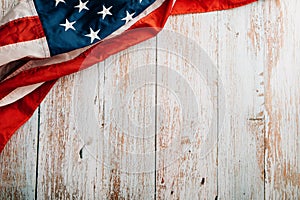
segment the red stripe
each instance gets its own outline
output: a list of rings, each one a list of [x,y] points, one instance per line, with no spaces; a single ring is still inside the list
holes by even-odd
[[[209,12],[212,11],[223,10],[232,8],[240,6],[257,1],[258,0],[189,0],[187,3],[187,0],[177,0],[172,11],[172,15],[180,14],[193,13]]]
[[[16,102],[4,107],[0,107],[1,118],[0,125],[0,152],[2,151],[5,145],[11,137],[16,130],[20,127],[31,117],[35,110],[39,105],[48,93],[56,81],[57,80],[53,80],[45,83],[33,92]]]
[[[3,46],[15,43],[28,41],[37,39],[45,36],[44,35],[44,34],[42,26],[40,21],[38,17],[37,16],[33,16],[31,17],[26,17],[14,20],[7,23],[1,26],[0,27],[0,37],[1,35],[0,43],[0,47]]]

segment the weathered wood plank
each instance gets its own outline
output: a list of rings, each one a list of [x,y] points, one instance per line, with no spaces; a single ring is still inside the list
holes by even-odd
[[[263,46],[261,4],[255,2],[254,4],[228,11],[219,12],[219,33],[218,37],[219,41],[218,49],[219,59],[220,80],[225,88],[225,99],[219,99],[219,105],[226,103],[225,118],[219,134],[218,157],[218,191],[220,199],[264,199],[264,193],[264,111],[263,64],[264,49],[260,47]],[[221,109],[218,113],[222,114]]]
[[[203,15],[199,14],[171,17],[165,29],[158,37],[157,92],[157,179],[157,199],[214,199],[217,195],[217,110],[218,72],[215,65],[217,61],[217,35],[218,31],[217,12]]]
[[[36,173],[37,148],[38,120],[38,114],[39,113],[35,112],[32,118],[22,127],[15,133],[7,144],[4,150],[0,155],[0,199],[35,199]],[[19,1],[10,1],[2,0],[0,3],[0,19],[12,6]]]
[[[299,134],[300,130],[299,126],[300,122],[299,118],[300,110],[300,78],[300,58],[299,60],[300,42],[299,36],[300,32],[300,27],[299,23],[300,15],[299,11],[300,5],[300,1],[285,1],[266,1],[264,8],[266,46],[265,69],[266,73],[265,78],[266,98],[266,109],[267,123],[265,140],[266,142],[266,156],[265,160],[266,176],[266,199],[299,199],[300,179],[300,138]]]
[[[36,111],[31,119],[13,135],[3,151],[0,155],[0,199],[34,199],[35,195],[36,175],[37,147],[38,115]]]
[[[154,122],[155,116],[153,111],[154,107],[155,87],[155,73],[156,47],[156,38],[150,40],[129,49],[117,55],[113,56],[105,61],[104,105],[104,135],[109,155],[105,161],[109,172],[104,174],[108,181],[110,195],[110,199],[153,199],[155,188],[155,157]]]
[[[154,95],[153,90],[154,86],[147,88],[133,88],[133,81],[140,81],[141,86],[147,86],[146,81],[149,74],[144,70],[142,74],[135,68],[155,62],[155,39],[127,50],[108,59],[104,62],[74,76],[63,78],[56,86],[41,106],[41,123],[38,188],[38,199],[48,198],[57,199],[73,198],[86,199],[148,199],[154,197],[154,180],[155,162],[154,157],[146,154],[154,151],[154,139],[148,136],[155,132],[148,128],[148,118],[155,119],[147,106]],[[153,47],[151,51],[145,47]],[[129,120],[138,120],[137,122]]]
[[[78,197],[84,192],[86,192],[84,186],[79,190],[77,190],[77,184],[81,178],[80,173],[76,170],[80,169],[79,155],[79,151],[82,146],[74,131],[75,127],[71,113],[71,97],[74,86],[74,76],[68,76],[61,79],[53,88],[41,105],[40,111],[41,115],[40,121],[39,154],[38,164],[37,195],[38,199],[67,199]]]

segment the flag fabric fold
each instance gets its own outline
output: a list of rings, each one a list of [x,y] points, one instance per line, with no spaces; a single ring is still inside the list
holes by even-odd
[[[181,14],[194,13],[200,13],[213,11],[224,10],[241,6],[257,1],[258,0],[188,0],[190,1],[184,0],[177,0],[172,10],[171,15]]]
[[[1,118],[0,125],[0,153],[16,130],[28,120],[53,86],[60,77],[73,73],[91,66],[122,50],[155,36],[163,27],[170,15],[203,12],[227,9],[247,4],[257,0],[160,0],[145,0],[127,1],[123,0],[109,1],[105,0],[99,1],[88,0],[84,2],[80,1],[50,0],[21,0],[7,15],[0,20],[0,114]]]

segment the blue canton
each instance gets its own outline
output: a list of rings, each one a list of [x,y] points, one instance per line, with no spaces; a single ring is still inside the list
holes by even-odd
[[[100,41],[108,36],[137,16],[153,3],[156,0],[78,0],[35,0],[35,5],[39,16],[42,23],[49,47],[52,56],[87,46]]]

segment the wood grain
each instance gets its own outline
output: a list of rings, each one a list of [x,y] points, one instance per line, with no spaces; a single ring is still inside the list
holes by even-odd
[[[210,13],[205,15],[192,15],[171,17],[165,29],[158,37],[158,48],[157,79],[158,84],[157,93],[157,100],[158,104],[157,117],[157,199],[214,199],[217,195],[217,135],[213,135],[217,130],[217,112],[218,72],[214,62],[217,60],[217,32],[218,28],[217,13]]]
[[[139,88],[147,85],[145,76],[150,73],[139,74],[136,68],[155,61],[155,48],[145,51],[140,45],[129,49],[108,59],[99,65],[73,76],[63,78],[57,85],[41,106],[41,125],[39,162],[38,199],[67,199],[71,198],[88,199],[148,199],[154,197],[154,182],[155,160],[154,156],[148,156],[147,152],[154,152],[154,141],[149,135],[154,135],[154,130],[139,132],[147,126],[146,118],[150,117],[154,118],[153,113],[147,110],[149,102],[154,95],[154,85],[144,88]],[[139,87],[130,89],[130,84],[136,80],[142,81]],[[155,46],[155,39],[143,44],[147,47]],[[133,123],[128,124],[133,120],[137,120],[138,126]],[[86,75],[90,79],[85,79]],[[124,115],[118,117],[120,113]]]
[[[223,84],[225,89],[225,100],[219,98],[219,105],[226,102],[226,111],[222,129],[219,134],[218,157],[218,190],[220,198],[225,199],[263,199],[264,195],[264,109],[264,90],[263,86],[264,82],[263,77],[264,67],[262,63],[264,52],[260,47],[264,41],[261,38],[261,34],[257,27],[261,27],[262,22],[261,9],[261,4],[257,4],[248,5],[246,9],[236,9],[235,12],[220,12],[219,17],[219,33],[218,37],[219,41],[218,52],[219,58],[220,80]]]
[[[300,60],[298,55],[300,50],[300,31],[299,18],[300,3],[296,0],[266,0],[232,10],[170,17],[164,31],[155,38],[121,52],[86,70],[63,78],[58,82],[33,116],[11,139],[0,156],[0,199],[299,199],[300,173],[300,140],[299,136],[300,90]],[[0,0],[0,18],[18,1]]]
[[[300,176],[299,165],[300,159],[299,155],[300,151],[299,144],[300,140],[299,135],[299,112],[299,102],[300,98],[299,94],[299,76],[300,72],[299,65],[299,39],[300,27],[298,22],[299,14],[296,10],[300,9],[300,5],[298,1],[276,1],[276,3],[268,0],[264,6],[266,43],[265,52],[265,67],[266,73],[265,77],[266,85],[265,83],[266,93],[265,100],[267,121],[266,134],[265,138],[266,144],[265,171],[266,169],[266,198],[279,199],[299,199]]]
[[[3,151],[0,156],[0,199],[35,199],[36,177],[37,146],[38,138],[37,139],[38,132],[38,114],[36,111],[32,118],[20,129],[16,132],[8,143]]]

